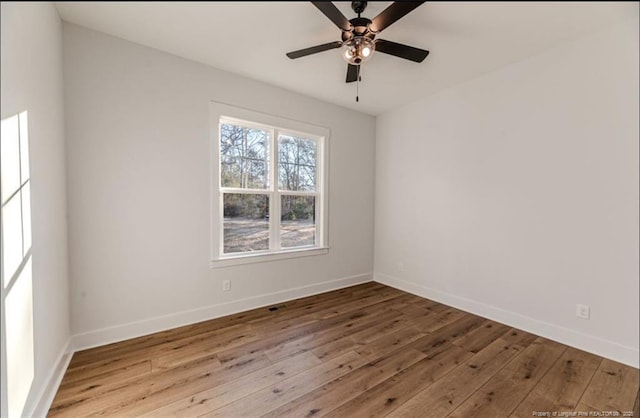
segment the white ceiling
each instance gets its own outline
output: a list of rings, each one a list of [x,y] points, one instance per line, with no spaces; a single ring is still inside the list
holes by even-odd
[[[359,104],[355,102],[356,85],[345,83],[346,64],[341,58],[337,49],[294,60],[285,57],[286,52],[340,39],[340,31],[309,2],[57,2],[56,6],[63,20],[103,32],[199,62],[370,114],[379,114],[445,88],[538,53],[558,44],[605,27],[621,20],[638,16],[638,2],[427,2],[388,28],[378,37],[430,50],[430,54],[421,65],[379,53],[363,65]],[[372,18],[392,2],[370,2],[363,16]],[[350,2],[335,2],[348,19],[355,16],[350,7]]]

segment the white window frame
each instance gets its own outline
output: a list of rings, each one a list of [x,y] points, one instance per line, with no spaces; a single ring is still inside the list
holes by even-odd
[[[245,109],[221,103],[211,102],[211,145],[212,162],[211,177],[212,181],[211,220],[211,269],[249,263],[264,262],[292,258],[328,254],[328,147],[330,130],[324,127]],[[265,189],[251,189],[222,187],[220,177],[220,126],[223,122],[240,126],[254,128],[268,131],[270,136],[269,151],[269,187]],[[224,254],[223,193],[254,194],[264,194],[269,196],[269,250]],[[316,141],[316,191],[290,191],[278,190],[278,139],[280,135],[292,136]],[[315,196],[315,218],[316,224],[315,245],[291,248],[282,248],[280,240],[280,207],[281,197],[286,195],[305,196]]]

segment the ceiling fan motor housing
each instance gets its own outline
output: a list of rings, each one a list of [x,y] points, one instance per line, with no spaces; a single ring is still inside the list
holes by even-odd
[[[358,36],[366,35],[369,31],[369,25],[371,22],[371,20],[363,17],[357,17],[349,21],[353,27],[353,35]]]

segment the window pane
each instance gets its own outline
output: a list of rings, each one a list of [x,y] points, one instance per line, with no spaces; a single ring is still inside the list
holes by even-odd
[[[30,182],[27,182],[22,188],[21,192],[22,196],[22,209],[23,243],[23,250],[24,252],[23,257],[30,248],[31,246],[31,210],[30,187]]]
[[[250,252],[269,249],[269,199],[267,195],[259,194],[235,194],[225,193],[223,198],[224,224],[224,253]]]
[[[307,191],[316,191],[316,150],[317,146],[316,142],[312,140],[282,135],[278,137],[279,190]]]
[[[281,197],[281,222],[280,226],[281,242],[281,247],[292,247],[311,246],[315,244],[316,223],[315,222],[315,197],[309,196],[296,196],[288,195]]]
[[[268,167],[269,157],[269,132],[262,130],[223,123],[220,127],[220,161],[221,183],[222,187],[265,189],[269,188],[269,171]]]
[[[1,125],[0,147],[1,187],[2,191],[1,198],[3,204],[15,192],[17,191],[20,185],[20,161],[18,116],[16,115],[9,118],[2,120]]]
[[[19,126],[21,166],[21,183],[24,184],[29,178],[29,165],[28,124],[27,111],[19,113]]]
[[[13,276],[22,260],[22,248],[23,244],[22,240],[21,207],[20,194],[16,194],[8,201],[2,209],[2,228],[4,276],[4,287],[8,284]]]

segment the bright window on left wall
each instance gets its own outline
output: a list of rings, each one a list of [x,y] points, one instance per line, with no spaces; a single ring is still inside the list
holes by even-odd
[[[27,111],[20,113],[2,120],[0,141],[1,161],[0,169],[2,209],[0,219],[2,234],[2,285],[2,316],[4,323],[4,334],[2,351],[5,356],[6,368],[2,373],[6,373],[7,389],[7,410],[9,416],[21,416],[33,381],[34,372],[33,307],[32,284],[31,226],[31,184],[29,170],[29,144]]]
[[[222,114],[216,113],[214,129],[214,169],[215,199],[212,266],[260,261],[270,257],[285,258],[293,256],[311,255],[319,251],[326,252],[327,244],[327,208],[326,153],[328,132],[323,128],[245,110],[228,110]]]

